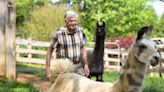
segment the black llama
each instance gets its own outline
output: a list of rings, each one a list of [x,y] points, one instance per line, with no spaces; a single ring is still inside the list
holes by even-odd
[[[87,56],[88,54],[87,58],[89,66],[90,72],[90,74],[88,78],[92,78],[90,77],[94,76],[96,77],[96,81],[103,81],[102,74],[103,76],[104,64],[103,58],[104,56],[104,42],[106,33],[105,30],[105,22],[101,22],[104,24],[100,25],[99,22],[97,22],[96,35],[96,41],[95,45],[94,50],[87,50]]]

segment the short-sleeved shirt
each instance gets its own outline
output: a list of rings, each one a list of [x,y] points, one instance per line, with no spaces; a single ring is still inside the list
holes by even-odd
[[[87,40],[82,28],[78,27],[76,27],[75,31],[73,33],[69,32],[67,28],[65,27],[61,27],[63,28],[59,28],[59,30],[58,30],[54,33],[52,38],[50,42],[50,47],[56,48],[56,57],[59,58],[68,58],[73,61],[79,61],[80,58],[81,48],[86,44]]]

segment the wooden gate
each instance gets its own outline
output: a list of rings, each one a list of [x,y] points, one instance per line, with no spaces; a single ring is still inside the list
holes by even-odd
[[[16,16],[15,11],[15,0],[0,0],[0,76],[2,76],[6,75],[6,77],[10,80],[14,80],[16,77],[16,71],[15,64],[16,66],[15,53],[15,14]]]

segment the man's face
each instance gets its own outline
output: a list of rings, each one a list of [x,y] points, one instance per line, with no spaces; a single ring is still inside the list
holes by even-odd
[[[69,31],[73,32],[75,30],[77,23],[77,17],[68,17],[66,21],[66,27],[67,27]]]

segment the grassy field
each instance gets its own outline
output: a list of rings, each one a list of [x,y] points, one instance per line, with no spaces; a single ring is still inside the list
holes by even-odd
[[[16,81],[9,81],[5,78],[1,78],[0,81],[0,92],[40,92],[34,88],[30,83],[20,83]]]
[[[164,78],[162,78],[158,77],[158,75],[151,77],[150,74],[147,74],[144,80],[143,91],[141,92],[164,92]],[[115,82],[118,78],[119,76],[119,72],[105,72],[103,76],[105,82]]]
[[[4,78],[0,78],[0,92],[41,92],[37,90],[29,83],[22,83],[14,81],[12,82],[6,80],[8,79]],[[164,78],[161,78],[157,76],[152,77],[148,74],[147,74],[144,81],[143,91],[141,92],[164,92]],[[108,72],[106,71],[103,76],[105,82],[114,82],[118,79],[119,75],[119,72]],[[38,68],[37,65],[28,65],[22,64],[24,65],[18,64],[17,63],[17,68],[26,69],[27,72],[28,68],[30,71],[32,67],[33,68],[35,69]],[[41,71],[36,73],[37,72],[33,72],[33,74],[40,77],[44,80],[45,80],[44,66],[43,68],[43,66],[39,66],[39,71],[41,68]],[[94,77],[93,80],[95,79]]]

